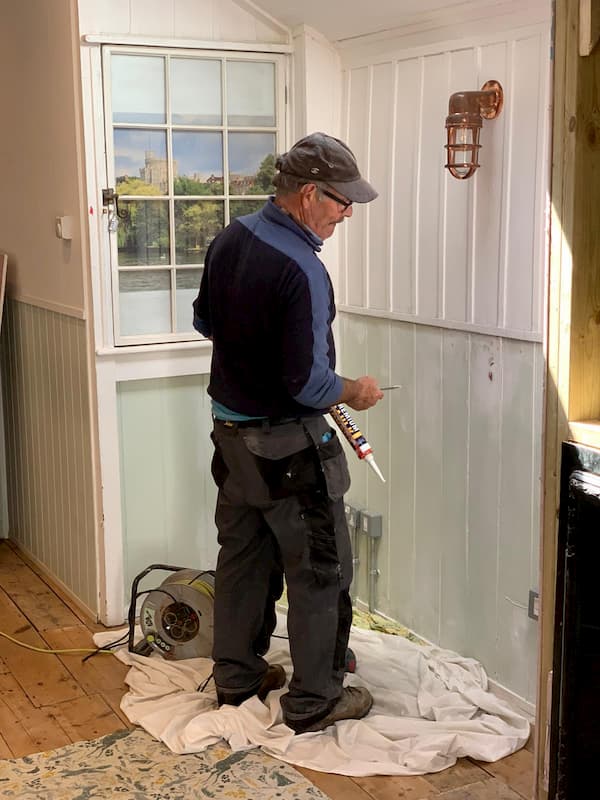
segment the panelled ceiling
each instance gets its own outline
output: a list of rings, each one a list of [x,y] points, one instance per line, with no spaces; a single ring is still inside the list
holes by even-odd
[[[416,21],[435,17],[436,13],[454,6],[463,13],[469,6],[478,7],[489,5],[489,0],[472,0],[458,3],[454,0],[297,0],[253,0],[253,4],[269,14],[278,21],[292,28],[300,24],[305,24],[317,30],[333,43],[357,37],[402,27]]]

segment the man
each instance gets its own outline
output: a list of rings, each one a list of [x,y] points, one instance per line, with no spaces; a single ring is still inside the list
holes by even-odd
[[[344,143],[321,132],[304,137],[276,161],[276,193],[259,212],[237,219],[215,238],[207,253],[199,294],[194,303],[194,328],[214,341],[209,388],[214,416],[212,473],[219,490],[215,517],[220,547],[216,572],[214,622],[214,676],[219,704],[239,704],[256,693],[263,700],[271,689],[283,687],[286,675],[280,665],[268,666],[264,659],[275,625],[275,602],[281,595],[285,573],[288,601],[288,631],[294,671],[287,692],[281,699],[284,722],[297,733],[321,730],[340,719],[364,717],[373,703],[367,689],[343,687],[345,658],[353,611],[348,591],[352,578],[351,546],[344,513],[343,496],[351,481],[340,441],[323,416],[332,404],[345,403],[355,410],[369,409],[384,396],[369,375],[352,381],[335,374],[335,350],[331,327],[336,312],[330,276],[316,254],[339,223],[352,216],[352,202],[367,203],[378,194],[360,175],[355,157]]]

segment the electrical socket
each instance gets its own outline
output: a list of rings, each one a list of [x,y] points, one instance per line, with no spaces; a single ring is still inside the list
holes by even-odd
[[[344,507],[346,519],[348,525],[352,530],[356,529],[359,525],[360,514],[359,510],[347,503],[346,503]]]
[[[362,532],[372,538],[382,538],[382,514],[374,514],[362,510],[360,518]]]
[[[539,620],[539,592],[535,590],[529,590],[528,611],[528,617],[534,620]]]

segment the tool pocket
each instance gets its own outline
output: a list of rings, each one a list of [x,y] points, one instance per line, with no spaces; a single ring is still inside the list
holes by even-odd
[[[340,500],[350,487],[351,481],[346,457],[336,431],[330,428],[330,438],[325,442],[318,445],[317,450],[329,498],[333,501]]]
[[[258,431],[244,432],[243,437],[246,447],[253,456],[256,467],[269,492],[270,499],[276,500],[312,492],[317,488],[320,472],[315,448],[303,428],[295,423],[274,428],[268,432]]]
[[[318,503],[303,508],[301,515],[308,527],[308,536],[309,558],[312,571],[318,584],[323,586],[340,583],[342,576],[342,571],[338,555],[334,521],[329,500],[323,496]]]

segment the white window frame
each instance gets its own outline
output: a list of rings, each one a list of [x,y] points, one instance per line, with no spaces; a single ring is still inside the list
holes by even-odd
[[[136,55],[166,56],[167,81],[168,85],[169,56],[217,60],[222,63],[221,76],[222,95],[225,113],[221,126],[197,126],[197,130],[222,132],[223,139],[224,177],[228,175],[227,132],[245,132],[274,133],[276,152],[284,152],[288,123],[286,116],[287,103],[288,59],[286,55],[270,52],[250,52],[239,50],[223,50],[199,48],[157,47],[106,44],[102,46],[102,82],[104,117],[104,145],[106,185],[115,188],[114,177],[113,128],[126,126],[113,124],[112,117],[110,58],[114,53]],[[275,64],[275,125],[267,127],[227,126],[226,109],[227,61],[269,62]],[[176,345],[186,347],[203,342],[203,338],[195,333],[178,332],[132,336],[119,336],[119,268],[117,259],[116,236],[108,233],[108,218],[99,204],[99,215],[103,222],[101,237],[103,243],[100,270],[102,303],[104,307],[103,348],[124,352],[129,348],[171,348]],[[224,200],[224,225],[229,224],[229,184],[224,180],[224,195],[215,195],[214,200]],[[171,279],[171,314],[173,318],[176,288],[175,284],[177,263],[168,266]],[[143,126],[169,132],[180,127],[173,126],[168,115],[165,124]],[[169,214],[169,224],[171,241],[174,248],[174,214]],[[258,200],[261,196],[253,195],[239,195],[235,199]],[[171,146],[168,147],[168,158],[172,161]],[[201,269],[203,265],[199,264],[189,268]],[[148,270],[159,268],[148,264]],[[171,205],[175,200],[167,200]],[[181,126],[184,130],[190,126]]]

